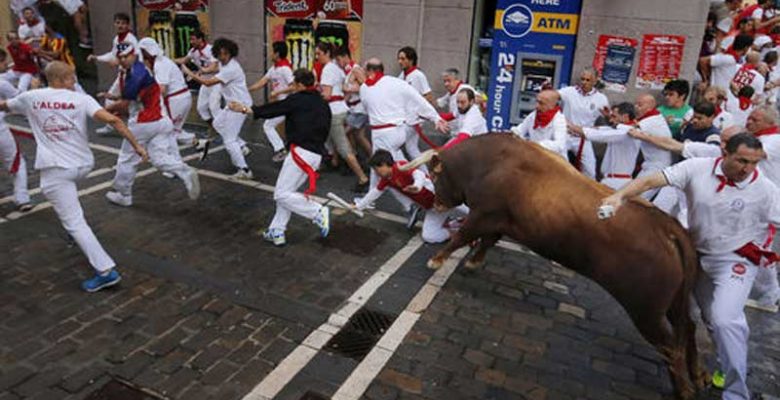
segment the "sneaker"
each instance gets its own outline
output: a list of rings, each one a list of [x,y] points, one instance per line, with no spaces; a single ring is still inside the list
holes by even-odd
[[[177,136],[177,140],[178,144],[186,145],[191,144],[195,142],[196,136],[194,133],[182,130]]]
[[[202,145],[202,154],[200,160],[202,162],[206,160],[208,156],[209,150],[211,144],[211,140],[202,140],[203,144]],[[199,140],[199,147],[201,144],[201,140]],[[197,145],[196,148],[197,150]]]
[[[267,229],[263,234],[263,239],[274,244],[275,246],[280,247],[286,245],[286,239],[284,231],[276,229]]]
[[[176,177],[175,174],[174,174],[170,172],[162,172],[162,176],[167,178],[170,179],[174,179]]]
[[[287,155],[287,150],[286,152],[285,148],[274,153],[272,157],[272,161],[275,163],[280,163],[284,161]]]
[[[245,157],[251,154],[251,150],[248,145],[245,144],[241,146],[241,149],[242,153]]]
[[[86,280],[82,282],[81,287],[85,292],[93,293],[105,288],[115,285],[121,281],[121,277],[119,273],[113,268],[107,275],[103,276],[97,274],[91,278]]]
[[[367,179],[366,181],[362,183],[358,182],[353,188],[353,192],[358,193],[366,193],[368,190],[369,182]]]
[[[319,211],[316,217],[314,218],[313,223],[319,227],[321,236],[324,238],[328,236],[330,227],[329,218],[329,207],[325,206],[322,206]]]
[[[366,209],[372,210],[375,209],[375,203],[370,203],[369,205],[365,206],[365,210]],[[361,201],[363,197],[354,197],[353,199],[353,203],[356,204],[357,204]]]
[[[187,190],[189,198],[192,200],[198,199],[200,192],[200,186],[198,173],[193,169],[191,169],[189,179],[185,182],[185,186]]]
[[[17,207],[17,210],[22,213],[31,211],[34,207],[34,205],[28,202],[28,203],[19,204]]]
[[[715,388],[719,389],[723,389],[725,385],[725,376],[721,371],[717,370],[713,373],[712,378],[712,383]]]
[[[410,209],[408,214],[409,214],[408,220],[406,224],[406,228],[409,230],[412,230],[420,217],[422,209],[418,206],[416,205],[412,205]]]
[[[114,132],[114,128],[113,127],[109,125],[106,125],[102,127],[97,129],[96,130],[95,132],[100,135],[109,135],[113,133]]]
[[[81,48],[86,49],[91,49],[93,48],[93,44],[91,40],[91,39],[88,38],[86,39],[79,40],[78,46]]]
[[[114,191],[109,191],[111,192],[107,192],[105,196],[108,201],[116,205],[127,207],[132,206],[132,196],[125,196],[118,192]]]
[[[238,180],[252,180],[253,178],[253,174],[251,170],[247,168],[243,168],[245,169],[240,169],[230,177],[233,179]]]
[[[193,138],[192,143],[197,151],[201,151],[205,148],[206,144],[210,141],[207,139],[194,139]]]

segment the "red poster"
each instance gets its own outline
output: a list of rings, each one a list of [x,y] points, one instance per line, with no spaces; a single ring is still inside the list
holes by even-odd
[[[642,46],[636,84],[637,88],[662,89],[668,81],[676,79],[679,77],[685,42],[685,36],[669,35],[648,34],[643,36]]]
[[[594,57],[592,66],[598,73],[601,76],[607,54],[608,46],[622,46],[635,48],[638,44],[638,40],[632,38],[609,35],[600,35],[599,38]]]
[[[363,0],[265,0],[266,13],[271,16],[287,18],[312,19],[316,17],[321,19],[336,20],[361,20],[363,12]]]

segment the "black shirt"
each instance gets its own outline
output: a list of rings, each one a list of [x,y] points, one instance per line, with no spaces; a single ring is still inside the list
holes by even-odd
[[[327,139],[331,123],[331,113],[329,105],[318,92],[311,90],[306,90],[292,94],[283,100],[266,104],[261,106],[251,106],[255,119],[261,118],[268,119],[280,116],[285,116],[285,133],[287,141],[287,149],[292,144],[321,155],[324,155],[324,144]]]

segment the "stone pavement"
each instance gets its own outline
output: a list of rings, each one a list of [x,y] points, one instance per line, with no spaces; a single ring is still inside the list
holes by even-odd
[[[314,227],[300,218],[292,218],[286,249],[273,248],[256,236],[273,214],[272,195],[267,191],[221,179],[232,171],[226,153],[217,151],[205,162],[189,162],[201,170],[202,196],[198,202],[189,201],[181,184],[153,172],[136,180],[133,208],[108,205],[103,196],[113,175],[119,138],[92,136],[92,142],[109,148],[95,151],[97,173],[80,187],[95,189],[80,198],[90,224],[119,265],[124,279],[119,287],[91,295],[80,292],[77,284],[91,273],[80,251],[69,243],[51,208],[16,217],[11,204],[0,199],[0,215],[9,218],[0,228],[0,399],[83,399],[114,379],[145,390],[147,398],[196,399],[240,399],[247,394],[410,240],[412,236],[393,217],[358,219],[350,215],[335,215],[331,238],[320,240]],[[486,269],[474,272],[455,271],[368,389],[364,398],[487,399],[659,399],[670,394],[669,382],[659,357],[640,337],[621,308],[598,286],[534,255],[505,248],[490,252]],[[780,321],[777,316],[750,310],[748,314],[752,330],[750,386],[758,393],[780,397]],[[360,361],[331,349],[319,351],[276,397],[284,400],[333,396]],[[364,305],[394,321],[433,273],[423,265],[438,246],[420,246]],[[244,135],[254,150],[249,160],[258,181],[273,186],[277,169],[270,162],[270,151],[260,137],[259,124],[246,124]],[[352,180],[336,173],[322,173],[318,194],[334,191],[349,199]],[[401,214],[390,195],[377,202],[380,210]],[[713,365],[710,345],[702,331],[700,343],[709,365]],[[21,139],[30,167],[33,161],[34,143]],[[0,197],[10,194],[10,179],[1,177]],[[38,187],[37,173],[31,173],[30,188]]]

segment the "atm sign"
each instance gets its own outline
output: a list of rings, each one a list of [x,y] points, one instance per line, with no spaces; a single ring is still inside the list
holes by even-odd
[[[532,32],[574,35],[577,33],[578,18],[578,14],[544,13],[538,12],[534,14],[534,18]]]
[[[522,5],[514,5],[504,10],[496,10],[496,28],[504,31],[509,37],[519,38],[525,36],[528,32],[558,34],[567,35],[576,35],[578,26],[578,14],[573,14],[534,12]]]

